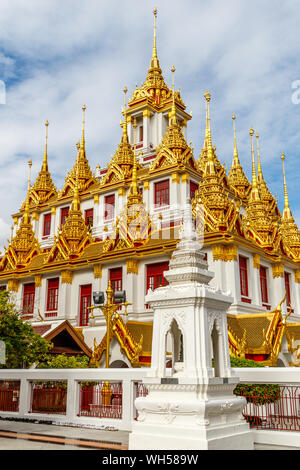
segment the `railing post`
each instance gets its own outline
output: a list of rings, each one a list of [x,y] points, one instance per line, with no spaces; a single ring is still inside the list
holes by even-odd
[[[124,430],[131,431],[132,427],[133,413],[133,382],[134,381],[129,378],[125,378],[122,382],[123,393],[122,402],[122,427]]]
[[[31,381],[25,378],[21,378],[20,382],[20,386],[19,407],[19,417],[23,417],[29,413],[31,406],[31,387],[32,389]]]
[[[76,417],[77,403],[77,398],[76,389],[77,383],[73,376],[72,378],[68,377],[67,382],[67,389],[66,418],[68,418],[68,420],[72,421],[77,418]]]

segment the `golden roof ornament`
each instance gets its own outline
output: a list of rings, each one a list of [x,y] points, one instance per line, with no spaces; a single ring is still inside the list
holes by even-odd
[[[29,167],[28,186],[24,213],[19,228],[17,229],[15,237],[13,237],[13,232],[11,241],[6,249],[5,254],[0,264],[0,271],[6,268],[12,270],[16,270],[24,267],[29,264],[32,258],[41,252],[39,243],[35,236],[31,222],[31,218],[29,208],[29,199],[31,187],[30,178],[31,180],[31,170],[32,162],[31,159],[28,163]]]
[[[168,103],[172,97],[172,92],[165,83],[161,68],[159,62],[157,51],[157,29],[156,25],[157,13],[157,8],[154,8],[153,12],[154,18],[153,41],[152,55],[148,71],[145,82],[134,90],[132,99],[129,102],[130,109],[143,101],[145,101],[155,109],[160,109]],[[177,105],[179,105],[183,111],[185,107],[179,92],[177,92],[175,97]]]
[[[65,259],[65,260],[79,257],[87,246],[93,241],[89,227],[85,223],[80,206],[79,185],[79,169],[78,167],[73,196],[72,204],[65,222],[55,238],[55,243],[50,252],[45,262],[47,263],[55,261],[56,257]]]
[[[45,148],[42,166],[37,178],[30,192],[30,203],[34,206],[38,205],[43,204],[56,197],[57,195],[57,191],[55,185],[52,180],[48,167],[48,128],[49,124],[48,119],[45,123]]]
[[[76,144],[77,150],[77,156],[73,167],[70,173],[69,172],[65,179],[65,184],[62,190],[59,192],[58,197],[60,199],[67,196],[70,196],[74,191],[76,183],[76,178],[78,178],[78,189],[80,193],[84,192],[89,189],[94,185],[98,183],[91,169],[88,161],[86,156],[85,139],[85,117],[86,107],[85,103],[82,107],[82,136],[80,142]]]
[[[172,106],[168,126],[162,141],[156,150],[157,155],[153,162],[150,164],[149,171],[150,175],[163,169],[174,167],[178,170],[179,169],[183,170],[189,168],[196,172],[197,170],[196,164],[193,156],[193,152],[191,148],[187,143],[176,115],[174,80],[174,76],[175,68],[173,64],[171,69],[172,75],[172,92],[173,90]]]
[[[221,164],[216,154],[216,147],[212,145],[211,126],[210,121],[211,123],[210,116],[210,107],[211,95],[207,90],[204,94],[206,110],[206,123],[204,144],[198,159],[197,162],[197,167],[200,172],[203,173],[208,159],[208,150],[210,153],[210,158],[212,154],[214,163],[215,169],[218,173],[224,180],[225,185],[228,186],[226,174],[224,167]]]
[[[290,209],[287,189],[285,167],[284,163],[285,159],[285,155],[282,153],[281,157],[283,169],[283,175],[284,197],[284,207],[281,219],[280,232],[282,237],[283,247],[286,254],[291,257],[294,261],[300,262],[300,232]]]
[[[257,147],[257,181],[260,193],[261,198],[268,206],[268,210],[272,213],[274,213],[274,220],[278,220],[279,211],[277,206],[277,202],[273,195],[271,193],[264,179],[262,171],[260,155],[259,146],[259,135],[260,134],[256,133]]]
[[[114,226],[114,234],[110,238],[105,240],[103,246],[103,252],[109,252],[107,251],[128,249],[145,244],[150,239],[152,221],[147,210],[146,209],[142,194],[138,186],[137,177],[136,139],[136,118],[133,123],[134,133],[134,163],[132,171],[132,179],[127,198],[127,202],[124,209],[116,219]]]
[[[132,174],[134,162],[134,153],[131,145],[129,141],[127,127],[127,105],[126,101],[127,87],[125,86],[123,90],[124,94],[124,110],[123,108],[124,120],[122,126],[123,130],[121,140],[115,153],[108,165],[108,169],[106,173],[99,182],[101,187],[120,182],[132,177]],[[137,165],[137,169],[139,169],[141,165]]]
[[[234,113],[232,116],[233,123],[234,145],[233,159],[231,168],[229,172],[228,179],[229,184],[236,194],[238,196],[244,199],[248,196],[251,189],[251,185],[246,176],[244,172],[239,159],[237,146],[236,135],[235,123],[236,117]]]
[[[257,181],[253,144],[253,139],[254,131],[252,127],[249,132],[251,140],[252,175],[252,186],[247,206],[246,207],[246,216],[243,217],[243,221],[246,237],[254,241],[260,246],[266,248],[270,252],[276,253],[279,247],[279,239],[278,226],[274,221],[272,215],[268,210],[264,201],[262,201]]]

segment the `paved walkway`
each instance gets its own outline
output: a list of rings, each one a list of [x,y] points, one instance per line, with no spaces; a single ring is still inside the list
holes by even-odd
[[[0,419],[0,450],[83,450],[126,450],[128,446],[129,433],[125,431],[117,431],[83,428],[26,422]]]

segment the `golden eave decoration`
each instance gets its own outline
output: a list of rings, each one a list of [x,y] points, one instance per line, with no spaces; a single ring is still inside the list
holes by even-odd
[[[82,110],[83,110],[83,114],[82,135],[81,142],[77,144],[77,157],[71,173],[69,173],[65,179],[65,184],[62,190],[58,194],[58,200],[73,195],[75,190],[75,186],[77,186],[79,193],[83,193],[90,189],[94,186],[99,185],[95,177],[90,168],[89,163],[86,156],[85,141],[85,112],[87,106],[83,105]]]

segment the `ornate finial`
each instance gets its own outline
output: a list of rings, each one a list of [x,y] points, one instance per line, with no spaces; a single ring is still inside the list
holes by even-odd
[[[291,217],[291,212],[290,210],[288,197],[286,181],[285,165],[284,163],[285,159],[285,155],[283,154],[281,155],[283,170],[283,174],[284,192],[284,212],[283,210],[284,215],[288,218]]]
[[[46,171],[48,170],[47,159],[47,151],[48,133],[48,128],[49,124],[48,120],[46,120],[45,125],[45,149],[43,161],[43,170]]]
[[[159,68],[158,58],[157,56],[156,37],[156,24],[157,12],[157,8],[155,7],[153,11],[154,19],[154,24],[153,43],[153,51],[151,63],[151,67],[154,67]]]
[[[259,135],[260,134],[256,133],[257,145],[257,163],[258,169],[257,173],[259,174],[257,176],[259,183],[263,178],[261,164],[260,158],[259,145]]]
[[[82,134],[81,147],[80,145],[81,151],[84,151],[85,145],[85,114],[86,108],[85,103],[82,107],[83,112],[82,127]]]
[[[211,163],[212,165],[213,159],[213,152],[211,135],[210,118],[210,112],[209,103],[211,99],[211,95],[208,91],[204,93],[204,96],[206,100],[206,136],[205,138],[207,142],[208,152],[208,162],[210,162],[211,171],[212,170]]]
[[[176,116],[175,97],[175,70],[176,70],[174,65],[173,64],[171,68],[172,76],[172,107],[170,120],[170,124],[176,124]]]
[[[126,86],[126,84],[123,89],[124,95],[124,109],[126,114],[127,103],[126,102],[126,95],[128,90]]]
[[[236,134],[235,121],[236,117],[234,113],[233,113],[232,117],[233,123],[234,142],[234,154],[233,165],[235,168],[238,164],[239,163],[238,158],[238,152],[236,138]]]
[[[249,131],[251,139],[251,146],[252,164],[252,190],[257,190],[257,186],[256,171],[254,154],[253,145],[253,138],[254,132],[253,128],[250,128],[250,131]]]
[[[30,190],[31,183],[30,179],[31,181],[31,174],[32,160],[29,160],[28,165],[29,165],[29,169],[28,184],[28,190]]]
[[[30,159],[28,163],[29,168],[28,183],[28,187],[26,200],[25,205],[24,219],[24,223],[27,224],[30,222],[30,218],[29,203],[29,198],[31,183],[31,170],[32,162]]]

